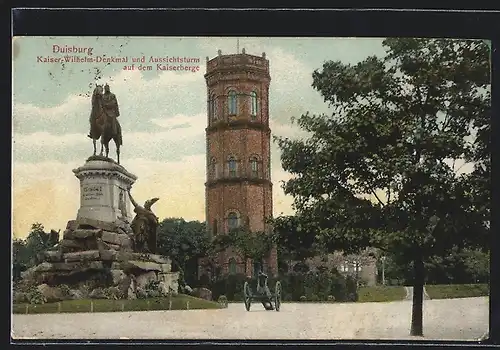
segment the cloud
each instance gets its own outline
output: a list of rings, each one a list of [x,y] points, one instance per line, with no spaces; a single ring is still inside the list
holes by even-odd
[[[36,118],[46,118],[51,121],[60,119],[67,118],[69,114],[76,113],[85,107],[90,108],[90,100],[87,96],[83,95],[70,95],[60,104],[55,106],[47,107],[35,106],[31,104],[14,104],[14,116],[24,116],[29,115]]]
[[[201,125],[200,121],[205,122],[207,118],[206,113],[202,113],[193,116],[189,116],[181,114],[172,117],[166,118],[152,118],[150,122],[166,130],[177,130],[173,133],[177,135],[180,133],[186,134],[190,134],[194,132],[196,136],[200,130],[205,130]]]
[[[156,131],[152,132],[139,131],[123,132],[124,143],[122,149],[124,155],[122,159],[134,157],[139,157],[160,160],[173,160],[186,155],[199,154],[205,152],[205,144],[204,126],[202,122],[207,118],[203,113],[191,116],[182,115],[160,118],[154,118],[149,122]],[[36,162],[38,159],[66,161],[70,161],[74,159],[85,159],[92,154],[92,143],[85,133],[71,133],[59,135],[43,131],[26,134],[14,133],[13,144],[13,150],[16,160]],[[110,141],[110,152],[114,153],[114,143]],[[98,153],[101,143],[97,140]]]
[[[75,219],[79,205],[79,182],[71,170],[83,165],[83,161],[67,163],[46,161],[35,164],[16,162],[13,169],[13,231],[16,237],[25,237],[28,233],[32,223],[39,222],[45,225],[46,229],[65,229],[67,221]],[[162,162],[139,158],[128,159],[124,165],[129,171],[139,177],[132,189],[132,194],[137,202],[141,204],[146,200],[155,197],[161,198],[154,206],[154,211],[160,218],[171,217],[182,217],[188,220],[205,221],[205,203],[206,159],[204,154],[184,157],[178,161]],[[275,215],[283,212],[290,213],[291,198],[285,197],[278,182],[287,178],[287,175],[274,168],[272,175],[274,185],[273,194]]]
[[[99,83],[109,83],[112,92],[117,96],[121,114],[120,121],[125,133],[130,130],[153,131],[155,126],[150,123],[150,119],[159,119],[180,114],[195,114],[204,113],[205,105],[205,91],[203,73],[197,73],[165,71],[148,80],[141,71],[120,71],[109,79],[96,81]],[[89,126],[89,118],[91,107],[91,102],[90,98],[94,84],[90,84],[86,90],[77,95],[69,95],[60,103],[54,106],[40,106],[18,103],[14,95],[13,112],[14,132],[21,134],[37,132],[43,130],[58,134],[69,133],[87,133]]]

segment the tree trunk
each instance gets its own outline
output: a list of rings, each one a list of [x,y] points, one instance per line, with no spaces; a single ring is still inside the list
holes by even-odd
[[[414,273],[413,294],[412,315],[410,336],[423,336],[423,291],[425,276],[424,265],[422,257],[419,257],[414,260]]]

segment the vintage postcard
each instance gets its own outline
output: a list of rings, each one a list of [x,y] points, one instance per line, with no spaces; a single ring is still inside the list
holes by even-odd
[[[375,339],[472,340],[484,337],[489,328],[490,142],[490,44],[481,40],[394,38],[148,37],[13,37],[13,210],[12,215],[13,339],[253,339],[302,340]]]

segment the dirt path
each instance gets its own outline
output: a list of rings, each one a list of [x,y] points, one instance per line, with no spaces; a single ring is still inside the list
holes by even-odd
[[[411,302],[402,301],[385,303],[344,303],[334,304],[284,303],[280,312],[264,310],[261,304],[253,304],[250,312],[245,311],[244,304],[230,304],[227,309],[215,310],[128,312],[120,313],[20,315],[13,315],[13,336],[18,337],[30,337],[50,339],[117,339],[121,338],[138,339],[332,339],[413,339],[408,336],[411,316]],[[424,305],[424,334],[426,339],[475,339],[483,335],[488,326],[488,298],[478,298],[435,300],[425,300]]]

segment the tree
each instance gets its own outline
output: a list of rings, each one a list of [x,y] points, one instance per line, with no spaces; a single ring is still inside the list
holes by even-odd
[[[316,234],[314,231],[308,230],[300,224],[299,218],[292,216],[283,216],[275,218],[272,222],[274,239],[278,248],[278,258],[289,265],[293,261],[297,261],[304,263],[307,258],[315,256],[317,254],[317,250],[314,244]]]
[[[427,259],[425,263],[426,275],[426,284],[459,284],[482,283],[488,283],[489,279],[489,253],[476,249],[453,247],[444,254],[432,256]],[[407,262],[405,258],[399,254],[390,254],[386,256],[385,264],[385,276],[386,280],[397,280],[402,284],[407,284],[412,283],[413,278],[412,271],[412,264]],[[379,272],[381,267],[379,263]]]
[[[29,252],[26,248],[26,242],[21,239],[16,239],[12,242],[13,246],[13,278],[15,282],[21,278],[21,272],[25,271],[30,265],[31,256]]]
[[[443,255],[453,247],[484,245],[489,234],[488,215],[491,203],[486,185],[479,189],[475,184],[489,173],[488,166],[481,166],[482,176],[461,173],[459,164],[471,161],[487,163],[489,155],[489,140],[477,141],[487,133],[490,114],[490,79],[489,48],[481,41],[437,39],[387,39],[382,42],[387,51],[385,58],[371,57],[355,65],[329,61],[313,73],[313,86],[334,111],[332,116],[304,114],[297,119],[298,126],[310,134],[303,139],[275,138],[282,152],[281,159],[283,168],[294,176],[283,185],[285,193],[293,196],[297,215],[301,224],[317,232],[317,240],[328,250],[355,252],[364,247],[374,247],[389,252],[398,252],[413,268],[413,284],[414,288],[411,335],[422,335],[422,309],[425,262],[430,256]]]
[[[35,265],[41,262],[42,260],[41,254],[45,251],[51,248],[59,242],[59,231],[51,230],[48,234],[44,230],[44,226],[40,223],[33,223],[31,229],[31,230],[26,239],[26,249],[30,257],[30,267]]]
[[[245,262],[249,259],[255,262],[261,263],[262,259],[268,256],[274,244],[275,239],[274,235],[259,231],[253,232],[249,230],[245,225],[231,230],[230,230],[227,235],[220,235],[215,238],[212,243],[212,256],[231,247],[242,257]]]
[[[198,258],[203,257],[208,248],[210,239],[206,229],[205,224],[198,221],[186,221],[181,218],[166,218],[160,224],[158,230],[158,252],[163,255],[168,256],[172,259],[174,267],[182,272],[186,283],[193,284],[197,282],[197,274]]]
[[[477,249],[461,249],[454,247],[448,251],[448,254],[444,256],[435,256],[430,258],[426,265],[426,269],[428,272],[427,283],[438,284],[459,284],[482,283],[487,283],[489,279],[489,253],[485,253]]]
[[[25,240],[21,239],[14,239],[12,243],[13,247],[13,276],[15,281],[21,278],[21,272],[40,263],[42,260],[41,254],[45,251],[55,246],[59,241],[59,231],[52,230],[48,233],[44,232],[44,226],[40,223],[33,223],[30,232]]]

